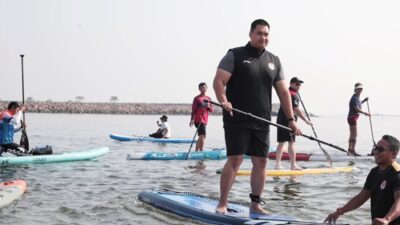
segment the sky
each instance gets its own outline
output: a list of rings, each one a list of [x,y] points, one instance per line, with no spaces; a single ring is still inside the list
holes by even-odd
[[[25,96],[38,100],[67,101],[83,95],[85,102],[108,102],[111,96],[117,96],[120,102],[149,103],[190,103],[198,92],[197,84],[204,81],[209,85],[208,94],[215,100],[212,84],[218,63],[228,49],[245,45],[249,40],[250,22],[261,17],[271,24],[270,42],[266,49],[280,57],[287,80],[296,75],[305,81],[300,91],[308,112],[320,115],[346,115],[355,82],[360,82],[365,86],[361,98],[368,96],[371,113],[399,115],[400,105],[395,102],[400,98],[399,86],[400,32],[399,1],[381,0],[324,0],[251,0],[247,1],[231,0],[205,0],[199,1],[180,0],[0,0],[0,58],[1,100],[22,100],[20,53],[24,55]],[[280,102],[274,93],[273,102]]]

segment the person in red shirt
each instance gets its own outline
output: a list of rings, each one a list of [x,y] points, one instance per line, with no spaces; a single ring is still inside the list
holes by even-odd
[[[195,151],[202,151],[204,147],[204,144],[206,136],[206,126],[208,122],[208,117],[209,113],[213,112],[214,109],[210,102],[204,102],[204,100],[212,101],[210,97],[206,95],[207,87],[206,83],[202,82],[198,86],[200,93],[199,95],[194,98],[192,106],[192,110],[190,122],[189,126],[192,127],[194,124],[197,129],[197,132],[199,137],[196,143]]]

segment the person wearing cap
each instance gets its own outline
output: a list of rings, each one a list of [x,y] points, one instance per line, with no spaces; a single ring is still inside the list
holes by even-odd
[[[267,120],[271,120],[272,96],[272,88],[276,91],[284,111],[288,118],[294,118],[289,92],[285,80],[282,66],[279,57],[266,50],[270,36],[270,27],[268,22],[262,19],[256,19],[251,24],[249,34],[250,41],[244,46],[230,49],[221,60],[217,69],[213,85],[216,97],[223,108],[223,122],[227,155],[227,160],[220,175],[220,195],[219,202],[216,208],[217,213],[226,214],[228,210],[228,197],[245,154],[251,157],[252,169],[250,183],[251,190],[249,197],[251,202],[249,208],[249,216],[253,218],[268,215],[269,212],[261,207],[262,201],[261,195],[264,189],[265,181],[265,173],[270,144],[270,128],[268,123],[250,117],[241,113],[235,113],[233,109],[237,109]],[[289,121],[289,126],[296,135],[300,135],[301,131],[294,120]]]
[[[370,171],[366,179],[363,189],[355,196],[343,206],[339,208],[334,212],[329,214],[325,220],[327,222],[335,224],[336,221],[340,216],[357,208],[364,204],[370,198],[370,208],[372,225],[400,225],[400,166],[396,161],[400,146],[399,140],[392,136],[388,135],[384,135],[378,142],[373,150],[373,153],[377,166]]]
[[[200,94],[195,97],[192,104],[192,110],[191,117],[189,125],[191,128],[194,124],[197,129],[197,133],[199,137],[196,143],[195,151],[203,151],[205,139],[206,137],[206,125],[207,127],[209,113],[213,112],[213,107],[210,102],[205,102],[205,100],[207,101],[211,101],[210,97],[206,95],[207,87],[206,83],[202,82],[198,85],[198,88],[200,92]]]
[[[357,82],[354,87],[354,93],[351,98],[349,102],[349,111],[347,119],[348,125],[349,123],[350,136],[348,142],[348,154],[351,154],[355,156],[360,156],[360,154],[356,153],[355,149],[357,138],[357,122],[360,113],[365,115],[367,116],[371,116],[369,113],[362,111],[362,103],[368,100],[368,98],[366,98],[362,101],[360,100],[360,96],[363,90],[363,86],[361,83]]]
[[[18,156],[26,155],[27,150],[26,150],[18,144],[14,142],[14,134],[22,129],[26,125],[23,123],[21,124],[22,113],[26,108],[25,106],[21,106],[16,102],[13,101],[8,104],[7,110],[2,111],[0,114],[0,144],[1,148],[0,157],[3,152],[9,152]]]
[[[277,137],[278,145],[276,151],[276,169],[282,169],[281,160],[285,143],[288,142],[288,151],[290,158],[291,170],[301,170],[301,167],[297,166],[296,161],[296,153],[294,144],[295,142],[295,136],[293,133],[278,127],[277,130]],[[312,126],[312,123],[307,118],[302,111],[299,106],[300,104],[300,100],[298,94],[303,81],[296,77],[293,77],[290,81],[289,92],[291,97],[293,112],[294,110],[294,120],[297,121],[298,116],[308,125]],[[280,106],[278,113],[277,119],[277,123],[286,127],[288,126],[290,119],[287,118],[281,107]]]
[[[167,121],[168,119],[169,118],[165,115],[164,115],[160,117],[161,123],[158,121],[157,120],[158,130],[154,133],[149,135],[150,137],[159,138],[170,138],[171,134],[171,130],[169,125]]]

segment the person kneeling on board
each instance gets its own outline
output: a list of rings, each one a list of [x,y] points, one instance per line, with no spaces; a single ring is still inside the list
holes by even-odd
[[[396,158],[399,151],[400,145],[399,140],[392,136],[388,135],[384,135],[374,148],[373,152],[377,166],[370,171],[366,179],[363,189],[347,203],[342,207],[338,208],[336,211],[328,215],[324,222],[336,222],[339,216],[358,208],[370,198],[372,225],[400,225],[400,165],[396,162]]]
[[[17,156],[35,155],[39,155],[52,154],[52,147],[48,145],[42,146],[38,146],[34,148],[29,151],[20,145],[14,142],[14,134],[18,132],[23,129],[27,125],[21,121],[22,116],[22,112],[26,111],[26,106],[21,106],[16,102],[10,102],[6,110],[2,111],[0,114],[0,156],[2,156],[2,153],[8,152]]]
[[[14,142],[14,134],[22,130],[25,126],[24,121],[21,124],[22,112],[26,110],[26,106],[20,106],[17,102],[13,101],[8,104],[8,108],[0,113],[0,143],[1,149],[0,156],[4,152],[9,152],[15,155],[20,156],[27,155],[27,150],[18,144]]]
[[[169,118],[165,115],[164,114],[161,118],[160,116],[161,124],[158,120],[157,123],[157,124],[159,128],[155,133],[149,135],[150,137],[157,138],[170,138],[171,132],[171,130],[167,121],[168,119]]]

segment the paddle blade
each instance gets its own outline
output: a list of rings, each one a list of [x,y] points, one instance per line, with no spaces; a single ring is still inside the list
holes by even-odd
[[[22,133],[20,141],[20,146],[24,148],[27,152],[29,149],[29,142],[27,134],[25,129],[22,129],[21,133],[22,131]]]

